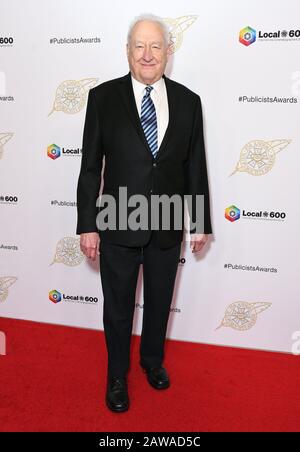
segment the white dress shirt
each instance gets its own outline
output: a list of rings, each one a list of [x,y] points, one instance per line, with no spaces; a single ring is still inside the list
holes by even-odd
[[[164,79],[160,78],[158,81],[151,85],[153,88],[150,95],[155,107],[156,111],[158,132],[158,150],[160,146],[168,126],[169,118],[169,111],[167,93]],[[138,81],[131,75],[132,82],[135,99],[139,116],[141,116],[141,106],[143,97],[146,92],[145,89],[147,85],[142,83]]]

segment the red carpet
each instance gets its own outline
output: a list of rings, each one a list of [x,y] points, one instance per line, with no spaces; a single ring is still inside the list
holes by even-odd
[[[171,377],[172,385],[167,391],[157,391],[149,386],[138,364],[138,353],[139,337],[132,337],[132,366],[128,377],[131,408],[127,413],[116,414],[109,412],[104,404],[106,369],[106,353],[103,333],[90,330],[0,318],[0,331],[5,332],[7,340],[7,356],[0,355],[0,386],[1,390],[0,431],[124,431],[164,431],[168,432],[207,431],[300,431],[300,358],[285,354],[245,350],[173,341],[167,341],[165,364]]]

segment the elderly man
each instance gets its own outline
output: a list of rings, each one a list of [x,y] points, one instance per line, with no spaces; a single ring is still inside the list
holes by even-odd
[[[143,321],[140,345],[140,364],[150,385],[158,390],[169,388],[170,381],[167,371],[163,366],[165,337],[183,236],[183,226],[177,229],[172,221],[167,229],[162,227],[132,228],[114,227],[100,228],[96,218],[102,211],[96,203],[99,193],[104,155],[105,161],[103,194],[114,196],[119,213],[123,202],[118,195],[119,187],[125,187],[129,195],[142,195],[148,200],[155,195],[167,195],[192,196],[189,212],[194,225],[195,215],[192,208],[196,205],[195,196],[202,195],[204,210],[202,221],[193,226],[190,244],[193,252],[199,252],[206,242],[211,230],[208,183],[202,125],[202,113],[200,97],[182,85],[169,79],[164,73],[171,50],[170,34],[164,22],[156,16],[148,15],[137,17],[128,31],[127,54],[130,71],[126,76],[103,83],[89,91],[83,138],[82,161],[77,190],[78,217],[77,232],[80,236],[81,251],[89,258],[94,259],[100,254],[100,272],[104,298],[103,319],[108,357],[106,400],[107,407],[114,412],[126,411],[129,407],[127,380],[130,357],[130,344],[135,303],[135,296],[139,267],[143,263],[144,300]]]

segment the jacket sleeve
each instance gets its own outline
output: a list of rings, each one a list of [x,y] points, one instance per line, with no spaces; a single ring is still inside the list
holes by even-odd
[[[185,165],[185,194],[188,195],[187,202],[190,219],[194,226],[190,228],[190,233],[203,233],[208,234],[212,233],[210,210],[209,191],[207,170],[204,139],[203,132],[203,122],[201,102],[200,98],[197,94],[196,106],[188,159]],[[198,205],[198,212],[196,209],[196,195],[202,195],[201,201]]]
[[[99,115],[93,90],[89,90],[83,135],[81,165],[77,187],[77,225],[76,234],[88,232],[98,232],[96,224],[97,208],[96,203],[99,193],[101,182],[101,177],[103,154],[101,147],[101,140]]]

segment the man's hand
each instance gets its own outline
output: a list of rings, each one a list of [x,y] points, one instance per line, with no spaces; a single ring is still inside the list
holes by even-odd
[[[191,248],[193,253],[198,252],[202,249],[206,242],[207,242],[208,238],[207,234],[191,234],[190,248]]]
[[[80,236],[80,248],[83,253],[89,258],[90,258],[94,261],[96,259],[96,255],[100,254],[99,250],[100,238],[98,233],[96,232],[90,232],[88,233],[81,233]]]

